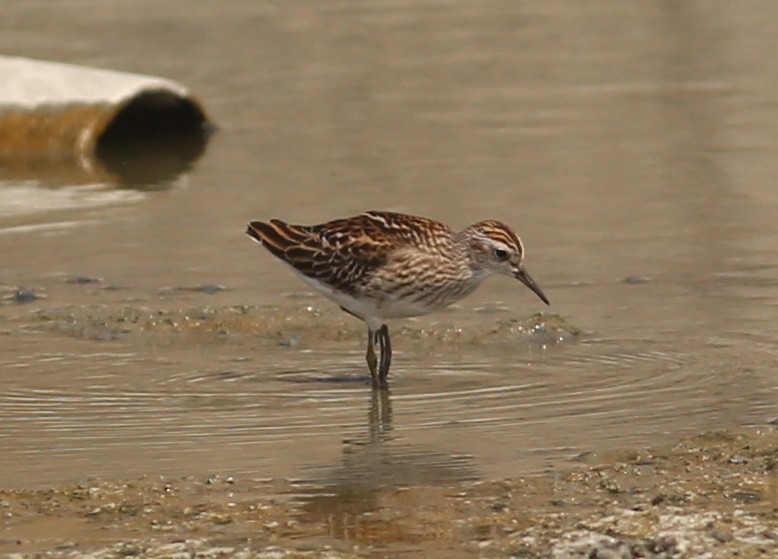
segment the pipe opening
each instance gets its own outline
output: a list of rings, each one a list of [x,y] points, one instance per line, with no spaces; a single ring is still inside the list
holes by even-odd
[[[168,91],[159,90],[143,92],[135,96],[119,109],[97,138],[95,146],[95,156],[108,171],[118,176],[125,185],[132,186],[140,183],[165,181],[186,170],[203,153],[210,135],[214,129],[200,106],[191,99],[179,96]]]
[[[208,133],[208,128],[206,116],[198,104],[192,100],[167,91],[160,90],[143,92],[135,96],[122,107],[98,137],[96,150],[107,149],[113,146],[140,141],[186,135],[204,135]]]

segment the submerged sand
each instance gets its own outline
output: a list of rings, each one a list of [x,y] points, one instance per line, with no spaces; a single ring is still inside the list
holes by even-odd
[[[775,557],[778,553],[778,433],[771,427],[737,432],[713,432],[685,439],[669,446],[581,457],[581,465],[570,470],[487,482],[466,482],[443,486],[385,486],[359,491],[345,485],[320,488],[304,495],[291,481],[243,479],[228,477],[197,479],[148,476],[129,480],[92,480],[83,484],[34,490],[0,490],[2,525],[0,551],[13,558],[58,557],[74,559],[114,557],[335,558],[380,557],[544,557],[567,558]]]

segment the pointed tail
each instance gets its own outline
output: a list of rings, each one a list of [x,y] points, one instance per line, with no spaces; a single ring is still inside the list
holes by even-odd
[[[307,233],[300,228],[286,223],[280,220],[273,219],[268,222],[257,221],[253,221],[248,224],[246,232],[252,238],[266,247],[271,253],[280,258],[285,259],[285,255],[288,249],[297,246],[301,243],[308,237]]]

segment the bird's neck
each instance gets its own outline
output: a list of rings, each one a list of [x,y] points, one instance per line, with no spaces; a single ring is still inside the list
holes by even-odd
[[[478,233],[471,228],[468,228],[459,232],[453,236],[454,243],[453,250],[462,260],[466,262],[474,278],[480,282],[487,276],[479,258],[483,253],[485,247],[485,243],[479,239]]]

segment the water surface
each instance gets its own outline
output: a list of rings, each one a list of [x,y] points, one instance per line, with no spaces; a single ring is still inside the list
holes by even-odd
[[[166,76],[188,85],[220,128],[194,170],[154,189],[117,189],[111,183],[81,184],[0,174],[0,296],[0,464],[7,486],[36,486],[100,476],[225,474],[342,483],[418,484],[513,476],[563,466],[583,452],[660,443],[683,434],[764,423],[775,417],[778,236],[775,187],[777,125],[772,7],[750,2],[549,4],[545,2],[304,2],[156,3],[144,10],[137,2],[22,2],[5,2],[0,47],[7,53]],[[546,348],[526,344],[417,343],[398,333],[390,396],[376,401],[363,381],[363,343],[353,332],[338,341],[334,311],[242,233],[249,219],[280,217],[305,224],[383,208],[432,216],[459,228],[486,217],[513,223],[527,247],[527,266],[552,301],[551,310],[583,331],[576,340]],[[25,328],[31,311],[66,306],[157,309],[272,303],[294,311],[307,304],[323,312],[291,348],[246,335],[223,342],[186,336],[158,343],[98,330],[82,335]],[[488,332],[497,321],[524,318],[542,306],[523,286],[500,277],[450,311],[407,323],[411,328]],[[11,295],[21,286],[47,297],[19,305]],[[229,287],[214,294],[165,288],[205,284]],[[77,275],[101,280],[94,283],[69,283]]]

